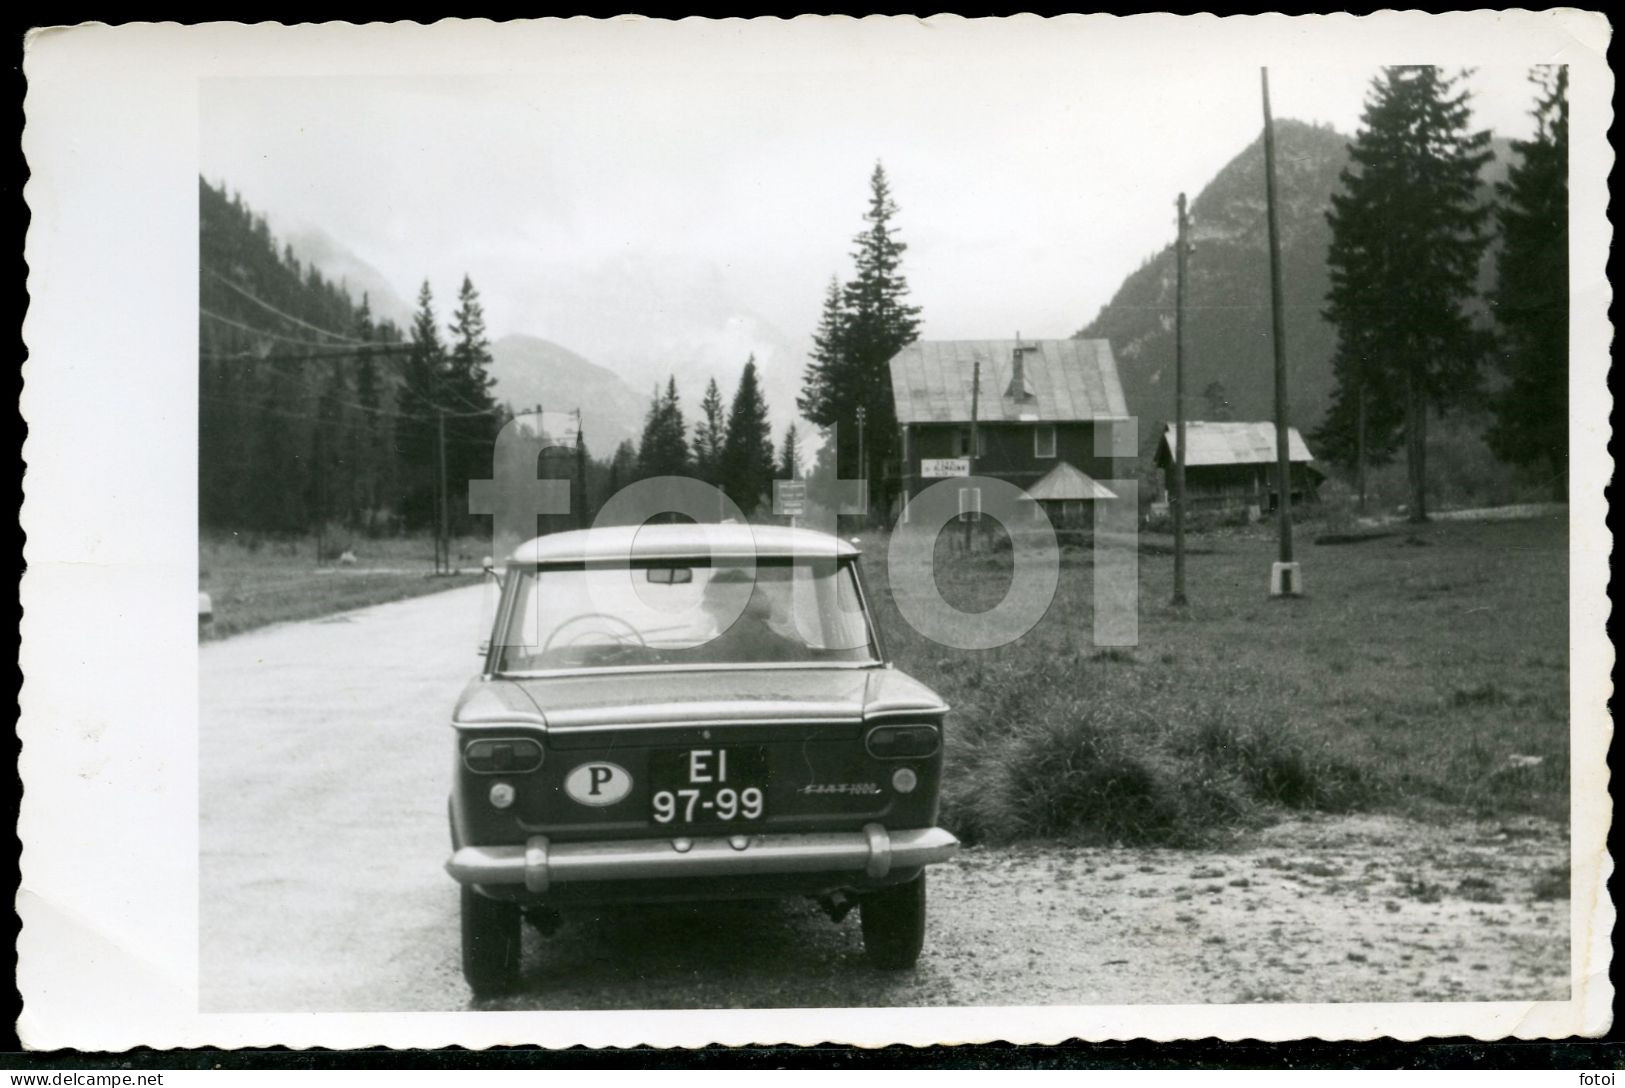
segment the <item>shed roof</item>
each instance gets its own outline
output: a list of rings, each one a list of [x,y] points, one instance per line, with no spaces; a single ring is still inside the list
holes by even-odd
[[[1127,417],[1128,413],[1111,348],[1107,340],[1022,340],[1024,383],[1032,396],[1012,398],[1013,355],[1017,340],[974,341],[916,341],[889,360],[897,417],[900,423],[970,422],[974,362],[981,360],[981,375],[977,414],[980,422],[1068,421]]]
[[[1036,501],[1103,501],[1117,498],[1112,491],[1066,461],[1061,461],[1032,487],[1026,489],[1026,498]]]
[[[1186,421],[1188,447],[1185,458],[1187,467],[1250,464],[1274,464],[1277,458],[1276,429],[1274,422],[1226,422]],[[1170,423],[1166,425],[1156,455],[1157,464],[1170,464],[1177,455],[1176,426]],[[1289,451],[1291,462],[1310,463],[1314,458],[1296,427],[1289,427]]]

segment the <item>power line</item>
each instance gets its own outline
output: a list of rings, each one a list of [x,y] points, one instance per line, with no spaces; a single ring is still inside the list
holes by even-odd
[[[230,405],[251,410],[259,415],[332,425],[338,422],[318,414],[271,407],[254,402],[208,394],[200,394],[201,401]],[[445,441],[483,448],[490,448],[494,440],[452,434]],[[427,416],[398,415],[394,418],[433,423],[439,417]],[[359,411],[382,414],[381,410],[355,406]]]
[[[203,316],[254,335],[273,339],[290,344],[331,350],[340,345],[318,341],[307,340],[253,326],[222,315],[200,306],[199,313]]]
[[[360,349],[341,349],[329,344],[327,354],[319,355],[308,353],[302,354],[260,355],[250,352],[230,353],[199,352],[200,359],[211,361],[242,361],[257,362],[288,361],[303,362],[363,358],[370,354],[405,355],[414,350],[413,345],[397,344],[374,346],[363,344]],[[482,408],[465,394],[447,385],[445,374],[437,373],[432,376],[439,392],[448,394],[469,410],[447,406],[431,400],[414,390],[407,389],[408,395],[451,418],[469,418],[491,414],[497,406]],[[417,418],[408,413],[397,413],[406,418]]]
[[[235,356],[221,353],[200,352],[200,357],[216,361],[223,361],[235,358],[253,361],[289,360],[296,361],[357,357],[367,354],[403,354],[414,350],[413,345],[395,345],[374,347],[367,342],[353,341],[357,348],[342,348],[336,345],[298,339],[255,327],[215,313],[200,306],[200,314],[250,333],[273,338],[284,342],[324,350],[326,355],[281,356],[262,355],[252,352],[235,353]],[[447,384],[448,375],[438,372],[431,375],[440,391],[458,400],[474,414],[485,414],[489,409],[483,409],[465,394]],[[450,415],[458,414],[459,409],[441,408]]]
[[[264,309],[286,320],[310,330],[347,343],[358,344],[365,342],[358,338],[344,334],[336,333],[286,313],[260,298],[211,268],[209,274],[232,290]]]
[[[261,354],[246,351],[233,353],[200,351],[198,356],[203,360],[221,362],[237,361],[258,362],[279,362],[283,361],[302,362],[353,359],[361,360],[379,356],[407,355],[414,350],[413,345],[393,343],[363,343],[354,349],[332,344],[324,355],[311,352]]]
[[[440,417],[435,414],[423,414],[366,405],[346,399],[318,394],[314,394],[319,400],[375,415],[422,422],[432,422]],[[262,409],[261,405],[255,402],[222,396],[218,394],[200,394],[200,399],[247,408]],[[477,418],[482,417],[495,418],[495,411],[477,411],[461,412],[450,410],[440,410],[438,405],[429,404],[448,418]],[[297,418],[312,419],[324,419],[320,415],[300,414]]]

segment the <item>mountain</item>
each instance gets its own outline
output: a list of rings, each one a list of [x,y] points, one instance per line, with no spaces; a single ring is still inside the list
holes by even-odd
[[[504,336],[492,345],[493,360],[488,372],[495,381],[493,397],[518,411],[540,405],[546,411],[574,412],[579,406],[589,452],[596,458],[607,460],[624,438],[636,442],[640,436],[648,398],[632,390],[614,373],[551,341],[520,334]]]
[[[1259,420],[1273,418],[1273,356],[1262,137],[1221,170],[1191,203],[1186,310],[1186,404],[1189,419]],[[1307,433],[1322,421],[1334,383],[1331,363],[1337,334],[1321,315],[1330,278],[1325,260],[1332,233],[1325,216],[1348,158],[1348,137],[1328,127],[1280,119],[1276,123],[1277,171],[1290,420]],[[1174,323],[1176,256],[1170,243],[1127,277],[1109,303],[1075,336],[1107,339],[1113,347],[1130,412],[1138,416],[1141,449],[1150,449],[1174,413]],[[1495,180],[1505,177],[1509,146],[1499,138],[1492,143],[1497,157],[1485,167],[1483,191],[1487,200]],[[1484,285],[1489,284],[1494,252],[1486,255]]]
[[[304,264],[315,266],[329,280],[338,282],[358,303],[365,294],[375,320],[390,320],[403,329],[410,327],[412,307],[396,293],[394,288],[382,273],[347,249],[319,227],[305,226],[286,233],[285,240]]]
[[[532,294],[520,296],[519,310],[527,315],[527,325],[557,342],[586,347],[593,361],[614,371],[638,394],[645,407],[655,387],[675,375],[684,417],[692,430],[707,381],[715,377],[726,403],[732,401],[745,361],[754,354],[777,441],[794,414],[809,343],[785,333],[752,309],[732,283],[730,271],[703,256],[654,252],[625,253],[593,263],[538,267],[529,279]]]

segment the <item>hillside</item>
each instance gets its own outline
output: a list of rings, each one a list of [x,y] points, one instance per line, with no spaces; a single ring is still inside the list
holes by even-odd
[[[608,459],[623,439],[639,440],[649,397],[632,390],[614,373],[549,340],[514,333],[497,340],[492,346],[493,360],[488,372],[495,381],[493,397],[518,411],[540,405],[547,411],[573,412],[579,406],[589,451],[596,457]]]
[[[383,273],[356,255],[320,228],[307,226],[289,232],[285,237],[295,256],[308,266],[315,266],[329,281],[335,281],[357,302],[365,295],[375,320],[389,320],[404,328],[411,324],[412,307],[398,294]]]
[[[272,234],[267,218],[227,191],[199,178],[199,352],[198,485],[200,523],[223,528],[297,532],[336,518],[357,525],[394,506],[408,469],[394,445],[399,370],[389,349],[402,335],[389,319],[363,324],[355,296]]]
[[[1193,248],[1188,258],[1186,404],[1191,419],[1265,419],[1273,414],[1273,366],[1262,138],[1235,157],[1193,200],[1190,213]],[[1321,422],[1333,385],[1331,365],[1336,331],[1320,316],[1329,282],[1325,260],[1331,232],[1325,216],[1347,158],[1347,137],[1330,128],[1283,119],[1277,122],[1277,163],[1291,422],[1308,432]],[[1153,446],[1163,424],[1173,417],[1175,253],[1171,242],[1127,278],[1109,303],[1076,336],[1111,341],[1130,410],[1139,417],[1142,448]],[[1485,170],[1486,188],[1505,173],[1507,144],[1495,141],[1496,158]]]

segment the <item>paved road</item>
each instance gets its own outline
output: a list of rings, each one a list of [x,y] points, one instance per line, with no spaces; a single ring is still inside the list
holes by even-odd
[[[1560,827],[1532,822],[1425,826],[1377,817],[1286,823],[1215,852],[1083,849],[1049,845],[970,850],[932,872],[932,919],[926,954],[915,971],[888,976],[865,966],[855,915],[838,927],[805,904],[638,908],[574,917],[551,939],[527,934],[524,990],[492,1008],[616,1008],[1173,1003],[1250,1001],[1552,999],[1566,995],[1568,906],[1558,874],[1567,846]],[[471,587],[316,621],[269,628],[201,647],[200,977],[203,1011],[451,1010],[472,1007],[458,971],[457,890],[441,868],[447,849],[444,806],[453,753],[446,718],[456,691],[475,667],[485,587]]]

